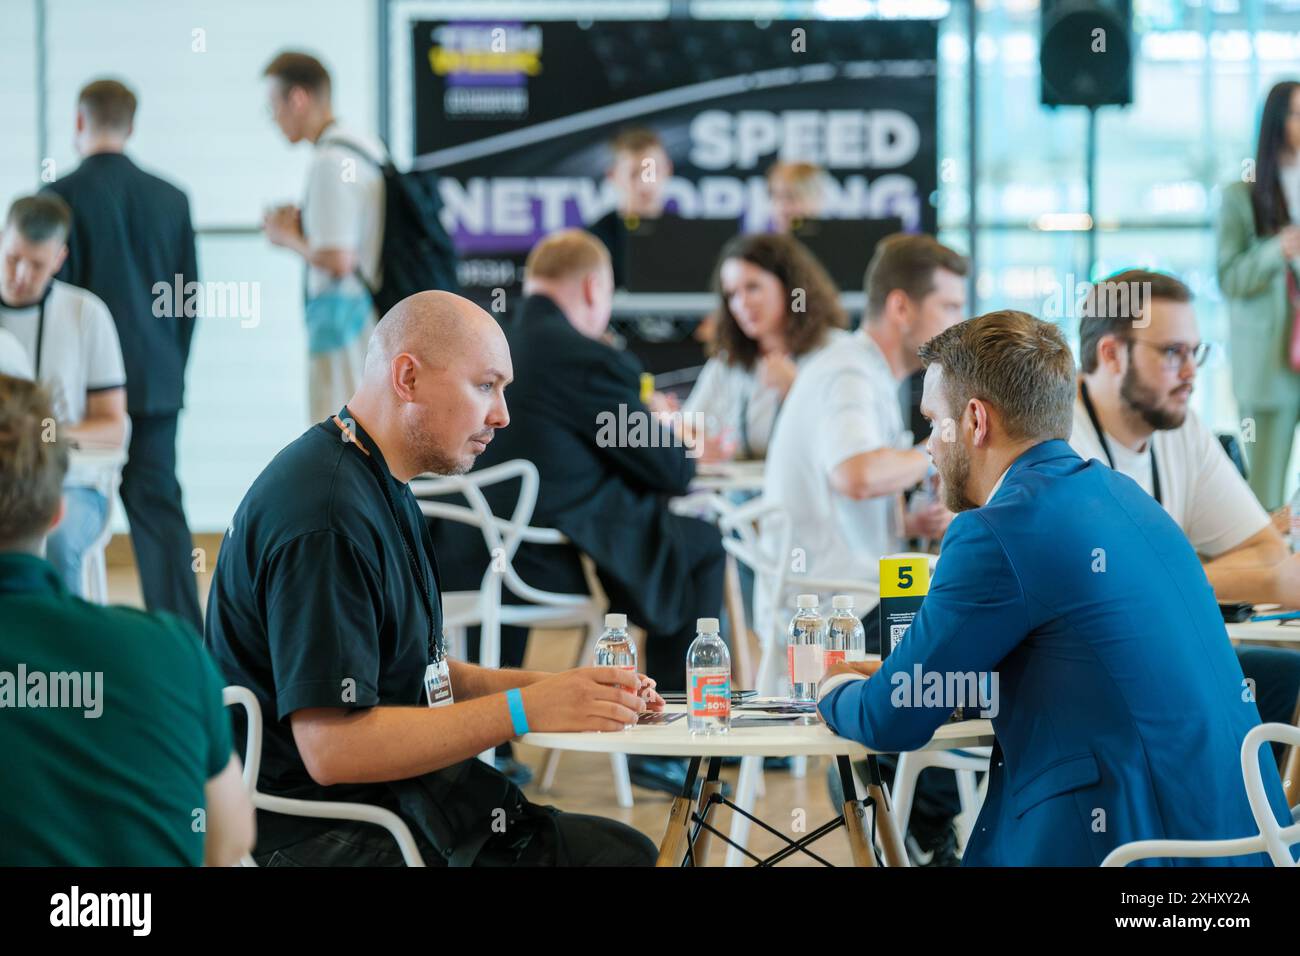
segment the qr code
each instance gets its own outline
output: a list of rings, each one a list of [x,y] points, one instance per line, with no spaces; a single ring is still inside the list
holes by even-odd
[[[890,648],[891,652],[895,649],[901,641],[910,624],[890,624]]]

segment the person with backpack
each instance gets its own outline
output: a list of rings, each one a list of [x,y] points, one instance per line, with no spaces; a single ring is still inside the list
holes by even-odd
[[[305,260],[304,303],[309,349],[308,378],[309,412],[313,422],[327,418],[351,396],[361,381],[366,344],[379,315],[372,292],[380,282],[383,245],[385,200],[384,149],[378,140],[342,126],[333,116],[330,75],[317,58],[302,52],[282,52],[265,67],[271,115],[291,144],[307,140],[315,146],[302,206],[282,205],[267,212],[262,226],[270,243],[296,252]]]

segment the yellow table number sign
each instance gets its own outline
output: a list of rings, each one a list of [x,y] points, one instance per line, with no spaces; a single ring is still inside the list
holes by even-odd
[[[880,621],[879,641],[881,660],[885,659],[897,647],[921,606],[929,586],[930,568],[928,555],[908,553],[882,557],[879,562],[880,576]]]

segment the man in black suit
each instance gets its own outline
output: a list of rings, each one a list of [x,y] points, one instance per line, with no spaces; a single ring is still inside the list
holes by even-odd
[[[123,152],[132,130],[136,98],[128,88],[114,80],[99,80],[80,91],[75,145],[83,160],[76,170],[47,187],[68,202],[73,215],[67,258],[58,278],[92,292],[106,303],[117,327],[126,370],[127,409],[133,426],[121,488],[147,609],[171,611],[203,631],[191,555],[193,544],[182,507],[180,486],[176,477],[176,433],[198,296],[191,293],[198,278],[194,235],[186,195],[171,184],[138,168]]]
[[[587,232],[568,229],[548,236],[532,250],[525,266],[524,302],[505,329],[515,364],[515,379],[507,394],[513,421],[478,459],[479,469],[522,457],[534,462],[541,480],[532,524],[559,529],[576,545],[572,550],[524,543],[514,562],[520,577],[534,588],[584,594],[587,588],[578,553],[590,556],[613,611],[624,612],[647,632],[645,671],[663,691],[680,692],[685,688],[685,654],[695,634],[696,618],[719,615],[725,559],[718,530],[704,521],[670,513],[667,500],[687,493],[695,466],[669,428],[658,422],[640,400],[640,366],[633,357],[612,347],[603,339],[609,320],[614,281],[607,250]],[[442,521],[433,529],[436,551],[442,556],[446,589],[477,590],[489,558],[477,528]],[[675,765],[643,758],[631,759],[633,781],[663,789],[682,785]],[[493,485],[484,491],[496,515],[509,516],[519,492],[517,481]],[[522,665],[526,630],[502,628],[502,666]]]

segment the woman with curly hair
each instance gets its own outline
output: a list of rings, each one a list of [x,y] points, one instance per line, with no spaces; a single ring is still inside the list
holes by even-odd
[[[702,459],[763,459],[779,408],[804,361],[842,335],[847,322],[835,285],[815,257],[797,240],[784,234],[740,235],[729,242],[721,251],[714,281],[720,297],[712,352],[682,410],[686,422],[705,420]]]

